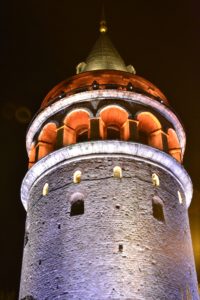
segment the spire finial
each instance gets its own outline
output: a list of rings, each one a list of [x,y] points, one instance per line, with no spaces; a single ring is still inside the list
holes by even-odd
[[[104,5],[102,7],[102,17],[101,18],[99,31],[102,33],[106,33],[107,31],[107,26],[105,18],[105,14]]]

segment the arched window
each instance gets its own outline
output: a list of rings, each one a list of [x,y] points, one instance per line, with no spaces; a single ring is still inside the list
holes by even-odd
[[[142,112],[137,115],[137,120],[139,121],[138,126],[139,135],[139,139],[141,143],[147,144],[153,147],[163,150],[163,145],[162,136],[163,134],[161,125],[157,118],[151,113],[149,112]]]
[[[153,213],[153,217],[159,221],[164,222],[165,222],[164,211],[164,206],[163,202],[158,196],[154,196],[152,200],[152,207]]]
[[[112,125],[108,125],[106,129],[107,131],[107,139],[110,140],[120,140],[121,136],[120,135],[120,128],[118,126]]]
[[[72,216],[84,214],[84,201],[82,200],[77,200],[76,202],[72,203],[71,207],[70,216]]]
[[[120,140],[120,139],[124,140],[128,140],[130,135],[129,130],[128,115],[127,111],[120,107],[116,105],[111,105],[102,109],[100,113],[100,135],[102,139],[113,139]]]
[[[170,155],[174,157],[174,158],[180,162],[181,162],[181,150],[177,135],[175,131],[171,128],[169,128],[167,132],[168,149]]]
[[[81,193],[77,192],[73,194],[70,198],[71,205],[70,212],[70,216],[72,216],[84,214],[84,195]]]
[[[74,144],[74,143],[86,141],[89,139],[90,133],[90,117],[89,113],[85,110],[81,109],[77,109],[68,114],[64,121],[64,128],[63,141],[64,145]]]
[[[88,127],[81,127],[78,131],[77,129],[76,136],[76,142],[83,142],[88,140]]]
[[[55,123],[49,123],[45,125],[41,131],[38,138],[38,159],[40,159],[48,154],[54,150],[56,142],[57,134],[57,127]]]

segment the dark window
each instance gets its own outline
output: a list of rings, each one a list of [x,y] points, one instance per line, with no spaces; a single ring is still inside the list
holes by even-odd
[[[119,249],[118,247],[119,251],[119,252],[123,252],[123,244],[119,244]]]
[[[93,81],[92,86],[93,89],[95,90],[99,89],[99,83],[97,81]]]
[[[140,131],[139,134],[139,141],[143,144],[149,145],[148,144],[148,134],[146,132]]]
[[[117,89],[118,87],[118,85],[116,84],[106,84],[106,89]]]
[[[163,222],[165,221],[164,217],[163,206],[162,200],[157,197],[154,197],[153,201],[152,202],[153,215],[155,219],[157,219],[159,221]]]
[[[128,91],[132,91],[133,90],[133,86],[131,82],[130,81],[127,85],[127,89]]]
[[[82,200],[78,200],[74,202],[71,205],[71,207],[70,216],[72,216],[84,214],[84,201]]]
[[[108,126],[107,129],[107,139],[112,140],[120,140],[120,129],[116,126]]]
[[[88,129],[86,128],[81,129],[83,130],[78,131],[77,136],[77,142],[81,142],[88,141]]]
[[[66,96],[66,93],[63,91],[61,91],[58,97],[60,99]]]

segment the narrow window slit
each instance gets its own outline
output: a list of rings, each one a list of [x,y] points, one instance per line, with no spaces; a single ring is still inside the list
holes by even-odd
[[[28,242],[29,238],[29,233],[27,232],[25,232],[24,243],[24,248]]]
[[[123,244],[119,244],[118,250],[120,251],[118,252],[123,252]]]
[[[165,220],[163,208],[163,202],[159,197],[155,196],[152,201],[152,207],[153,213],[153,217],[159,221],[164,222],[165,222]]]

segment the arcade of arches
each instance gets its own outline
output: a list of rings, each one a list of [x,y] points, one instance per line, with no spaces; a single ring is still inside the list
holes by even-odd
[[[29,155],[29,167],[31,167],[34,163],[55,150],[68,145],[91,140],[114,140],[131,141],[145,144],[163,151],[167,152],[181,163],[181,149],[176,132],[171,128],[164,130],[160,122],[155,115],[147,111],[138,112],[133,118],[123,107],[116,105],[109,105],[104,107],[98,112],[96,117],[92,116],[91,112],[85,109],[74,109],[68,113],[60,125],[53,121],[46,124],[44,126],[41,130],[36,141],[32,143]]]

